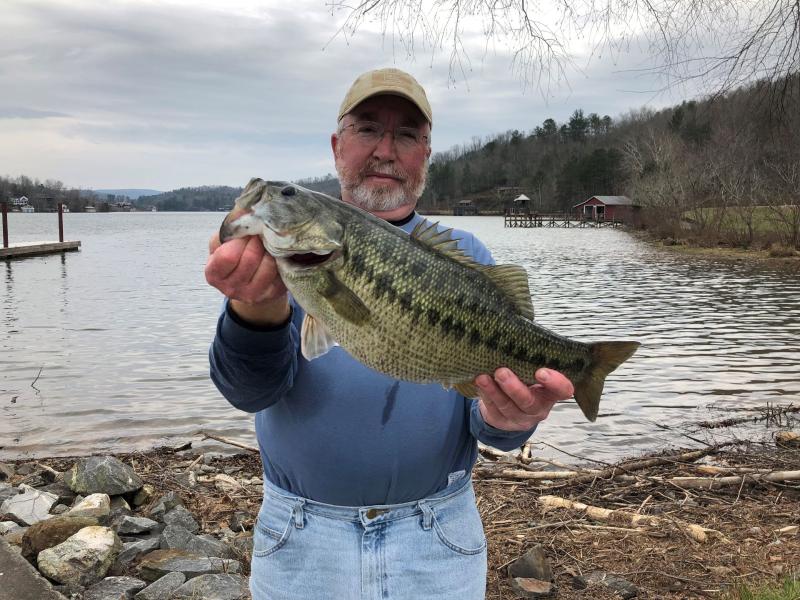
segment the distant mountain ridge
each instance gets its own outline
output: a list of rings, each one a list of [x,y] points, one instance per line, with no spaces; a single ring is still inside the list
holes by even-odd
[[[135,200],[141,197],[151,196],[161,194],[161,191],[149,189],[96,189],[92,191],[96,194],[108,194],[118,196],[127,196],[130,200]]]

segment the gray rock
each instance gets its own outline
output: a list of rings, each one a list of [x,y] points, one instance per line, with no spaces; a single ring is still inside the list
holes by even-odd
[[[147,584],[143,581],[132,577],[108,577],[86,589],[84,593],[83,600],[131,600],[135,594],[145,588]]]
[[[189,579],[205,574],[226,573],[238,574],[242,567],[237,560],[203,557],[180,549],[159,549],[144,556],[139,564],[139,573],[142,579],[149,581],[153,581],[170,572],[181,572]]]
[[[62,595],[56,592],[48,581],[38,573],[33,566],[2,539],[0,539],[0,597],[4,600],[66,600]]]
[[[159,548],[159,542],[158,538],[152,538],[133,542],[123,543],[122,548],[115,562],[110,571],[113,574],[118,574],[123,572],[127,567],[141,556]]]
[[[543,548],[537,545],[533,547],[520,557],[509,564],[508,569],[509,578],[529,578],[547,582],[553,580],[552,571]]]
[[[228,545],[211,535],[200,535],[195,537],[191,540],[187,549],[191,552],[202,555],[211,557],[228,558],[233,557],[233,550]]]
[[[39,553],[37,560],[39,569],[44,575],[57,582],[68,585],[88,586],[102,579],[110,568],[121,548],[121,543],[115,532],[110,528],[98,526],[90,526],[82,529],[62,543]]]
[[[162,520],[165,514],[178,506],[183,506],[183,503],[179,496],[175,492],[171,491],[160,498],[149,511],[149,515],[156,520]]]
[[[11,521],[2,521],[0,524],[0,536],[4,536],[9,533],[22,529],[22,527],[15,522]]]
[[[590,584],[599,584],[605,586],[619,595],[625,600],[628,600],[637,597],[639,589],[633,583],[621,577],[601,572],[594,572],[588,575],[587,580]]]
[[[117,530],[119,534],[136,534],[151,531],[159,525],[156,521],[143,517],[123,516]]]
[[[511,579],[511,586],[514,591],[516,596],[520,598],[533,599],[553,597],[555,594],[555,586],[549,581],[544,581],[532,578],[515,577]]]
[[[14,466],[9,464],[4,463],[0,463],[0,481],[4,481],[9,479],[14,476],[15,472]]]
[[[58,501],[60,504],[71,505],[76,496],[75,492],[70,489],[63,481],[57,481],[38,489],[40,491],[55,494],[58,496]]]
[[[183,527],[192,533],[196,533],[199,529],[199,525],[190,512],[183,506],[177,506],[165,514],[164,515],[163,520],[166,525],[175,525]]]
[[[38,489],[42,488],[48,484],[48,482],[45,477],[41,474],[32,474],[25,477],[25,485]]]
[[[195,536],[185,528],[178,525],[169,525],[161,532],[160,544],[160,548],[165,549],[178,549],[187,550],[191,541]]]
[[[162,533],[166,526],[162,523],[158,523],[153,529],[148,532],[139,534],[123,534],[119,537],[125,542],[134,542],[152,538],[159,540]]]
[[[0,518],[4,517],[8,520],[12,520],[21,525],[31,525],[49,517],[49,511],[56,502],[58,498],[56,495],[31,489],[27,489],[24,493],[16,495],[6,499],[0,506]]]
[[[5,483],[0,483],[0,505],[7,499],[19,494],[19,490],[9,484]]]
[[[68,506],[64,504],[58,504],[51,509],[51,514],[54,515],[61,515],[69,511],[70,510],[69,506]]]
[[[172,593],[184,584],[187,578],[182,573],[172,572],[165,575],[135,595],[135,600],[163,600],[171,597]]]
[[[85,494],[103,493],[112,496],[133,492],[141,488],[143,484],[141,479],[130,466],[123,463],[113,456],[80,458],[64,476],[65,483],[76,493]]]
[[[104,493],[93,493],[86,497],[70,509],[68,513],[69,516],[77,516],[101,518],[107,517],[111,514],[110,499],[108,495]]]
[[[198,598],[205,600],[242,600],[249,598],[248,583],[245,577],[235,574],[210,574],[199,576],[188,581],[178,588],[169,599],[172,600],[192,600]]]
[[[26,558],[33,559],[43,550],[60,544],[85,527],[98,525],[98,519],[89,517],[77,517],[57,516],[35,524],[26,531],[22,539],[22,553]]]
[[[214,557],[227,558],[231,557],[233,553],[229,546],[212,536],[208,535],[196,536],[181,526],[173,525],[168,525],[161,534],[161,549],[182,549],[198,555]]]
[[[25,463],[17,466],[16,469],[16,474],[23,475],[23,476],[32,474],[39,469],[38,465],[34,462]]]

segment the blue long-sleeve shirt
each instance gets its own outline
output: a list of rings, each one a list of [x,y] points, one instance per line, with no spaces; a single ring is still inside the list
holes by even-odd
[[[300,353],[300,332],[304,311],[292,301],[292,316],[286,325],[268,329],[256,329],[239,320],[227,305],[220,317],[210,353],[211,379],[234,407],[255,414],[256,433],[267,480],[297,495],[328,504],[356,506],[399,503],[421,499],[445,488],[454,476],[470,471],[476,460],[478,440],[505,451],[520,446],[534,431],[508,432],[488,426],[481,417],[477,402],[436,384],[419,384],[399,381],[364,366],[339,346],[309,362]],[[471,234],[458,230],[452,232],[463,250],[481,264],[495,264],[487,248]],[[400,227],[408,233],[424,218],[416,214]]]

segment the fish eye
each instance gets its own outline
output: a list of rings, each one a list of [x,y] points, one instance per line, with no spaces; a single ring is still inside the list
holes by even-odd
[[[281,194],[284,196],[294,196],[296,193],[296,188],[290,185],[281,189]]]

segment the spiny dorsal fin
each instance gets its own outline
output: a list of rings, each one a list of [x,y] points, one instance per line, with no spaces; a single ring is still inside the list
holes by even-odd
[[[438,222],[430,224],[425,220],[421,220],[410,234],[413,238],[465,265],[478,269],[490,278],[504,294],[508,297],[523,316],[529,319],[534,320],[534,312],[529,287],[527,274],[524,268],[516,265],[484,265],[475,261],[458,248],[458,240],[451,238],[452,230],[450,228],[438,231]]]
[[[502,292],[511,300],[522,315],[530,320],[534,320],[534,310],[531,297],[527,273],[523,267],[517,265],[504,264],[500,265],[479,265],[478,268],[493,281]]]
[[[438,231],[438,222],[430,223],[425,220],[421,220],[411,232],[410,236],[431,248],[463,264],[473,267],[480,267],[480,263],[475,262],[472,258],[465,254],[458,246],[458,239],[452,238],[452,228],[448,228]]]

